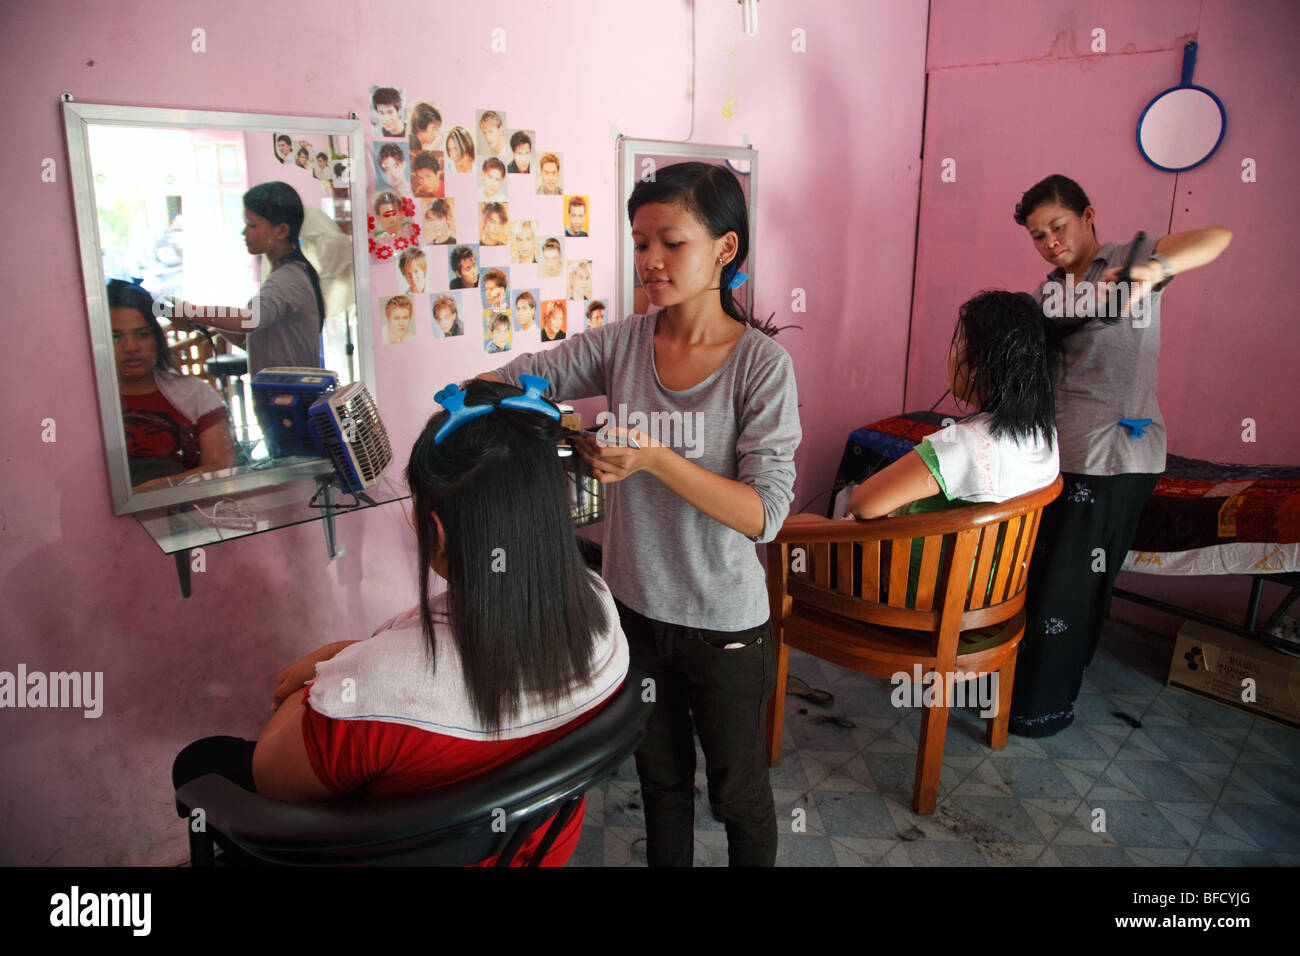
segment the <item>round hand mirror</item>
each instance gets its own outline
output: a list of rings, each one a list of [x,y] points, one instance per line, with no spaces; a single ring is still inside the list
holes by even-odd
[[[1137,143],[1142,156],[1150,163],[1160,169],[1175,172],[1193,168],[1207,160],[1219,146],[1226,130],[1226,114],[1220,100],[1210,91],[1191,83],[1197,46],[1196,41],[1188,41],[1185,46],[1180,84],[1157,95],[1142,112],[1137,125]]]

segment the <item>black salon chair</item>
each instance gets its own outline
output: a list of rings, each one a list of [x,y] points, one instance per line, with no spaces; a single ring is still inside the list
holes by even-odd
[[[553,814],[553,820],[529,863],[537,866],[576,811],[585,792],[626,760],[640,743],[652,705],[642,701],[643,672],[634,666],[616,694],[585,724],[543,749],[493,772],[438,789],[385,799],[353,798],[325,803],[291,804],[255,795],[225,777],[213,773],[190,781],[176,791],[177,811],[188,823],[192,866],[214,866],[213,840],[217,834],[255,860],[269,865],[390,865],[467,866],[497,855],[497,866],[508,866],[524,842]],[[195,833],[190,808],[203,809],[204,831]]]

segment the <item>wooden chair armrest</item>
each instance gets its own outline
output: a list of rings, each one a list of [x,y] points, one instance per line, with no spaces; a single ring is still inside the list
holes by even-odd
[[[772,543],[777,544],[795,541],[803,543],[832,543],[894,540],[952,533],[997,523],[1018,515],[1040,510],[1057,497],[1062,487],[1062,480],[1059,474],[1051,485],[1006,501],[923,514],[865,520],[828,519],[814,514],[802,513],[788,517]]]

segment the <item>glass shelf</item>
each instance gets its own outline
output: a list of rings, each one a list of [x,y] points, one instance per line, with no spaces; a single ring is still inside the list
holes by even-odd
[[[327,552],[331,560],[345,553],[335,537],[334,519],[337,515],[370,509],[411,497],[404,482],[390,476],[355,496],[333,485],[333,472],[254,491],[138,512],[133,515],[162,551],[175,557],[182,595],[190,596],[191,551],[308,522],[323,521]],[[574,528],[580,528],[603,520],[604,490],[582,458],[565,448],[560,451],[569,481],[570,505]]]
[[[337,515],[369,509],[409,498],[409,491],[401,480],[388,477],[355,496],[334,486],[332,474],[294,481],[261,490],[136,513],[134,517],[164,553],[175,556],[182,594],[188,598],[190,591],[191,550],[313,521],[323,521],[327,552],[331,560],[344,553],[335,536],[334,520]]]

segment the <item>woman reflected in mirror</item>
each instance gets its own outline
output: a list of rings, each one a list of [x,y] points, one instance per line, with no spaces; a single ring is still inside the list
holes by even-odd
[[[204,325],[221,331],[223,337],[249,351],[248,371],[251,376],[266,367],[321,368],[321,332],[326,314],[318,273],[300,249],[299,234],[304,218],[304,208],[298,193],[285,182],[268,182],[252,187],[244,196],[244,243],[249,254],[267,257],[272,270],[246,308],[224,306],[208,307],[180,301],[170,310],[173,325],[184,330]]]
[[[132,488],[135,493],[168,487],[189,476],[235,466],[236,451],[225,404],[211,386],[196,377],[179,375],[154,310],[154,298],[140,286],[114,279],[107,286],[117,378]]]

